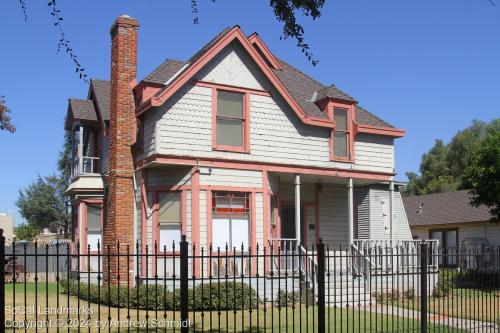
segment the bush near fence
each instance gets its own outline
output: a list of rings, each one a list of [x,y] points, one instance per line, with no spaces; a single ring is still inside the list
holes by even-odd
[[[138,288],[134,287],[128,288],[125,286],[113,285],[107,286],[83,283],[73,279],[60,281],[65,294],[77,297],[84,301],[121,308],[134,308],[151,310],[180,311],[180,288],[173,291],[164,286],[159,284],[143,285]],[[260,301],[255,290],[247,284],[239,282],[229,282],[226,283],[199,284],[188,291],[189,303],[189,310],[194,311],[229,310],[254,309],[258,307]]]
[[[439,271],[438,276],[438,281],[433,291],[432,296],[438,298],[448,296],[451,290],[459,288],[478,289],[498,289],[500,286],[500,272],[485,272],[474,270],[461,270],[454,268],[444,268]]]

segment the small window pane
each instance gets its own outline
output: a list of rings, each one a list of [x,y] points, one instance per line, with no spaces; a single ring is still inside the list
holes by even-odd
[[[158,192],[159,210],[159,223],[181,223],[181,196],[180,192]]]
[[[217,144],[232,146],[236,146],[240,147],[243,146],[243,121],[241,120],[217,119],[217,120],[217,127],[216,131],[217,137]]]
[[[339,108],[335,108],[334,111],[335,129],[345,131],[347,131],[348,128],[347,123],[347,110],[345,109]]]
[[[243,250],[247,250],[248,248],[249,229],[248,228],[248,219],[232,219],[231,222],[232,223],[231,230],[232,231],[231,240],[232,244],[230,245],[237,250],[241,250],[243,244]]]
[[[214,249],[220,248],[221,250],[225,249],[226,245],[230,246],[230,220],[227,218],[214,218],[212,222],[212,245]]]
[[[347,157],[348,151],[347,152],[348,135],[347,133],[339,132],[335,132],[334,135],[334,155],[336,156],[343,157]]]
[[[173,251],[173,245],[175,242],[175,248],[178,249],[178,246],[181,239],[181,224],[161,224],[160,226],[159,245],[158,243],[159,249],[157,250],[164,251],[166,248],[166,252]]]
[[[87,242],[89,247],[90,245],[90,251],[97,251],[98,249],[102,250],[103,246],[102,248],[101,234],[100,232],[92,231],[87,233]],[[98,246],[99,244],[99,248]]]
[[[87,231],[90,232],[100,232],[101,230],[101,207],[96,205],[87,205]]]
[[[238,118],[243,119],[243,94],[220,91],[218,92],[217,107],[217,116],[233,118]]]

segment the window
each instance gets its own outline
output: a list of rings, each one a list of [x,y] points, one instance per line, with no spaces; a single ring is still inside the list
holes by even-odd
[[[454,266],[457,264],[458,242],[458,229],[435,229],[430,231],[430,239],[434,239],[439,241],[439,245],[438,247],[440,255],[439,258],[439,264],[445,266]]]
[[[98,251],[98,245],[99,243],[102,250],[101,235],[101,216],[102,208],[100,205],[90,204],[86,204],[87,212],[87,244],[90,248],[91,251]]]
[[[246,94],[237,92],[238,93],[217,90],[217,101],[215,139],[215,148],[225,150],[244,150],[245,148],[246,125],[245,102],[244,103],[245,95]]]
[[[174,242],[176,246],[181,239],[181,192],[158,192],[158,227],[159,231],[158,250],[163,251],[166,247],[167,251],[172,250]]]
[[[336,108],[336,106],[333,110],[333,118],[335,123],[335,127],[333,133],[333,158],[339,158],[350,159],[349,145],[350,147],[350,125],[349,121],[348,110],[343,108]]]
[[[242,244],[245,250],[248,249],[249,239],[249,193],[214,192],[212,200],[212,244],[214,249],[225,249],[226,245],[231,249],[235,248],[240,251]]]

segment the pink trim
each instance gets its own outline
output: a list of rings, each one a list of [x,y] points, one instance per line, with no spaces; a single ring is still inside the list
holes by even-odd
[[[236,26],[216,43],[196,61],[192,64],[184,71],[165,89],[160,92],[158,96],[154,96],[140,105],[136,110],[136,117],[152,107],[156,107],[161,105],[171,97],[177,91],[183,86],[200,70],[221,51],[230,43],[235,39],[239,41],[243,47],[253,59],[264,74],[270,81],[300,119],[307,124],[326,127],[333,127],[331,121],[318,118],[308,117],[279,80],[242,32],[239,27]]]
[[[146,253],[147,235],[147,213],[148,201],[147,192],[148,174],[148,170],[143,170],[141,182],[141,238],[142,242],[141,246],[143,255]],[[146,276],[147,264],[145,260],[141,260],[141,275]]]
[[[383,135],[395,137],[395,138],[404,137],[406,133],[403,129],[393,128],[389,128],[373,126],[358,124],[357,125],[357,132],[360,133],[366,133],[370,134]]]
[[[200,202],[199,195],[199,171],[196,165],[192,168],[191,187],[191,235],[192,233],[191,245],[195,245],[195,251],[194,255],[199,256],[200,254],[200,239],[199,216],[200,218],[199,209]],[[200,258],[195,258],[194,261],[193,272],[193,276],[199,277]]]
[[[245,89],[230,87],[218,88],[214,86],[212,88],[212,150],[235,152],[242,153],[250,153],[250,93]],[[243,146],[235,146],[223,145],[217,144],[217,105],[218,91],[225,91],[238,93],[243,95],[243,141]]]
[[[353,104],[340,103],[331,101],[327,105],[327,113],[329,117],[334,123],[335,127],[336,125],[334,119],[334,108],[339,108],[347,110],[347,123],[348,127],[347,131],[348,135],[348,150],[347,157],[340,157],[334,155],[334,134],[335,128],[332,129],[329,142],[330,152],[329,150],[330,160],[332,161],[345,162],[350,163],[354,163],[354,139],[356,134],[355,132],[354,119],[355,105]]]
[[[251,253],[254,257],[253,256],[252,269],[252,274],[256,274],[256,261],[257,259],[255,255],[256,253],[256,197],[255,193],[251,193],[250,196],[250,229],[249,227],[250,233],[250,239]]]
[[[248,39],[251,44],[255,44],[261,51],[274,69],[282,70],[282,66],[281,65],[271,52],[267,46],[256,32],[254,33],[248,37]]]
[[[182,157],[170,155],[162,155],[156,154],[141,161],[137,161],[138,169],[152,163],[157,164],[184,165],[189,165],[194,166],[198,163],[207,166],[221,168],[248,170],[256,170],[272,172],[294,173],[329,176],[335,177],[365,179],[386,181],[391,180],[395,173],[376,172],[345,170],[337,168],[326,168],[299,166],[291,165],[287,166],[263,162],[231,161],[215,158],[207,158],[203,159],[186,157]]]
[[[264,90],[249,88],[244,88],[226,84],[209,82],[205,81],[196,81],[194,85],[197,86],[209,88],[215,88],[221,90],[231,91],[243,93],[247,93],[256,95],[267,96],[271,96],[271,95],[268,91]]]

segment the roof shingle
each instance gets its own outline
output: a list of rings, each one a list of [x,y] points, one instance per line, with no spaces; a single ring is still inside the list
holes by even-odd
[[[467,190],[461,191],[449,192],[407,197],[403,197],[403,202],[410,226],[421,226],[443,224],[462,223],[488,221],[491,217],[491,214],[486,206],[474,207],[470,205],[470,197]]]
[[[90,121],[97,121],[97,117],[93,102],[91,100],[75,99],[69,99],[69,107],[74,119]]]
[[[166,59],[164,62],[143,79],[143,81],[148,82],[164,85],[170,79],[184,66],[189,63],[182,61],[170,59]]]
[[[91,86],[93,90],[95,97],[97,106],[100,112],[102,117],[104,121],[109,121],[110,117],[110,92],[111,88],[110,81],[97,79],[91,79]]]

